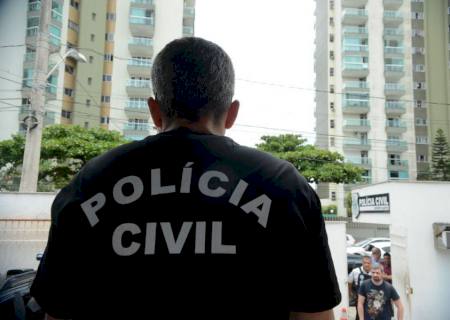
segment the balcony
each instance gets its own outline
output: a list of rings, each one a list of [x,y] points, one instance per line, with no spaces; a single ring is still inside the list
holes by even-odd
[[[394,181],[409,180],[409,173],[408,171],[396,170],[389,170],[388,174],[388,178],[390,181]]]
[[[126,88],[127,92],[130,97],[137,97],[148,98],[151,94],[152,90],[151,88],[151,84],[150,80],[129,79],[127,83],[127,87]]]
[[[386,64],[385,67],[385,71],[384,73],[386,78],[398,80],[404,76],[404,65],[392,64]]]
[[[400,134],[406,132],[407,128],[406,122],[396,119],[394,120],[386,120],[386,132],[389,134]]]
[[[141,37],[133,37],[129,40],[128,47],[130,52],[132,56],[145,57],[149,57],[150,59],[153,55],[153,39],[149,38]]]
[[[128,59],[127,69],[130,76],[135,76],[150,77],[151,73],[151,65],[152,67],[151,59],[144,59],[134,58],[129,60]]]
[[[126,102],[125,111],[126,113],[129,118],[139,118],[148,119],[149,117],[149,110],[146,101],[132,101],[130,100]]]
[[[405,103],[398,101],[386,101],[385,104],[385,108],[386,114],[391,115],[401,115],[405,113],[406,111]]]
[[[384,38],[390,40],[402,40],[404,35],[404,33],[402,29],[396,28],[385,28],[383,34],[384,34]]]
[[[24,56],[24,67],[33,68],[35,67],[36,52],[26,52]]]
[[[386,150],[389,152],[403,152],[408,150],[408,145],[406,141],[402,140],[389,140],[389,138],[386,142]]]
[[[370,109],[369,100],[349,99],[343,99],[342,104],[342,109],[344,113],[351,114],[355,114],[368,113]]]
[[[194,34],[194,27],[192,26],[183,26],[183,36],[188,36],[186,37],[193,36]]]
[[[403,57],[404,53],[404,49],[403,47],[399,47],[385,46],[384,51],[385,57],[399,57],[399,56]]]
[[[401,96],[405,94],[405,87],[403,84],[397,83],[385,83],[384,91],[386,96]]]
[[[39,31],[39,26],[34,26],[36,27],[28,27],[26,30],[26,42],[27,46],[32,48],[36,48],[37,44],[37,38]],[[50,32],[49,39],[49,47],[50,53],[54,53],[59,51],[60,49],[61,39],[57,36],[51,33]]]
[[[370,168],[371,166],[371,159],[367,158],[368,157],[355,156],[353,157],[345,157],[345,161],[352,164],[366,168]]]
[[[396,10],[397,10],[402,6],[403,2],[403,0],[383,0],[383,4],[385,9]]]
[[[367,21],[368,17],[368,13],[367,10],[363,9],[349,8],[347,8],[343,10],[342,19],[342,23],[344,24],[359,25],[364,25]]]
[[[363,151],[367,151],[371,149],[370,142],[367,140],[355,138],[344,138],[343,143],[343,148],[347,150]]]
[[[368,132],[370,129],[370,121],[366,119],[344,119],[343,126],[343,131],[348,131],[353,132],[357,131],[358,132]]]
[[[366,27],[351,26],[347,26],[343,28],[343,34],[346,36],[360,36],[364,38],[367,38],[368,36],[368,28]]]
[[[348,44],[344,44],[343,47],[343,54],[346,55],[350,55],[354,56],[356,55],[367,56],[368,54],[368,45],[358,44],[360,45]]]
[[[384,24],[387,26],[392,27],[396,27],[400,25],[403,21],[403,14],[400,12],[396,11],[392,11],[386,10],[384,13]]]
[[[366,5],[367,4],[367,0],[343,0],[342,3],[343,6],[346,7],[354,8],[358,7],[362,7]]]
[[[62,27],[62,22],[63,18],[62,13],[62,8],[53,8],[51,11],[51,24],[52,24],[60,28]],[[41,8],[41,2],[39,1],[33,1],[35,2],[30,2],[28,5],[28,18],[35,17],[36,17],[40,18]]]
[[[369,92],[369,86],[368,82],[362,81],[345,81],[343,84],[343,90],[346,92],[350,91],[351,92],[362,92],[366,93]]]
[[[387,165],[387,169],[392,170],[408,170],[408,160],[389,159],[388,158]]]
[[[134,7],[150,9],[154,9],[154,1],[152,0],[131,0],[130,2],[130,6]]]
[[[368,63],[356,62],[344,62],[343,65],[342,75],[345,77],[349,77],[364,78],[368,76],[369,72],[369,70]]]
[[[149,134],[151,127],[149,123],[143,123],[127,122],[129,123],[125,123],[123,128],[123,132],[125,136],[140,137],[145,137]]]
[[[130,28],[131,34],[135,37],[152,37],[154,33],[154,19],[151,17],[145,17],[131,16],[130,14],[129,21]]]

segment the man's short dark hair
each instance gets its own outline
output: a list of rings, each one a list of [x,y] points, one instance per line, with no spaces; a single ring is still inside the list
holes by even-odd
[[[385,252],[383,256],[387,256],[391,257],[391,254],[387,252]]]
[[[160,53],[155,58],[152,69],[152,81],[153,91],[164,115],[170,120],[177,118],[185,119],[194,122],[206,115],[211,115],[217,120],[227,109],[231,104],[234,93],[234,69],[230,58],[224,50],[217,45],[201,38],[188,37],[175,40],[166,45]]]

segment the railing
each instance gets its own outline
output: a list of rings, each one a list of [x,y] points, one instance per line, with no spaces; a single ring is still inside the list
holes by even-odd
[[[358,139],[354,138],[344,138],[343,143],[345,144],[343,145],[361,146],[369,146],[370,144],[371,143],[367,140]]]
[[[396,128],[406,128],[407,126],[405,121],[395,120],[386,120],[386,125],[387,127]]]
[[[37,35],[39,31],[39,27],[37,26],[33,27],[30,27],[26,29],[26,36],[30,37],[35,36]]]
[[[357,127],[370,127],[370,121],[366,119],[345,119],[344,122],[344,126]]]
[[[406,141],[400,140],[389,140],[389,138],[386,142],[386,145],[392,147],[400,148],[405,149],[407,149],[408,145]]]
[[[149,17],[144,17],[130,16],[129,21],[132,24],[152,25],[154,24],[153,18]]]
[[[51,18],[56,21],[61,22],[62,22],[62,14],[57,11],[58,10],[53,9],[51,14]]]
[[[343,16],[356,17],[367,17],[368,15],[368,14],[367,10],[363,9],[348,8],[343,11]]]
[[[388,10],[390,11],[386,11],[384,12],[384,16],[385,18],[396,19],[403,19],[403,17],[402,13],[401,13],[397,11],[392,11]]]
[[[46,88],[46,92],[51,94],[56,95],[57,91],[57,86],[53,84],[47,83]]]
[[[183,26],[183,34],[192,35],[193,35],[194,31],[193,27],[189,26]]]
[[[344,44],[343,49],[345,51],[352,51],[363,52],[367,52],[368,50],[368,45],[358,45],[348,44]]]
[[[26,54],[25,52],[24,60],[27,62],[34,61],[36,57],[36,53],[34,52],[27,52]]]
[[[351,99],[344,99],[343,102],[343,107],[369,107],[369,100]]]
[[[404,70],[404,65],[390,64],[386,64],[385,67],[385,71],[394,72],[403,72]]]
[[[130,79],[129,79],[127,83],[127,86],[131,87],[142,88],[150,88],[151,86],[151,81],[149,80]]]
[[[124,130],[133,131],[149,131],[150,129],[150,124],[146,123],[125,123],[124,126]]]
[[[154,41],[150,38],[138,37],[133,37],[129,40],[129,44],[143,46],[152,46],[153,42]]]
[[[140,4],[149,5],[153,5],[153,0],[131,0],[130,2],[133,4]]]
[[[353,89],[369,89],[369,85],[367,82],[363,81],[345,81],[344,84],[344,88]]]
[[[128,65],[136,66],[151,67],[152,63],[151,59],[133,58],[128,60]]]
[[[35,1],[37,2],[32,2],[28,4],[28,10],[29,12],[38,11],[41,9],[41,2],[39,1]]]
[[[364,63],[350,62],[344,62],[343,65],[344,69],[355,70],[367,70],[368,68],[368,63]]]
[[[403,84],[393,83],[385,83],[385,90],[388,91],[403,91],[405,90],[405,86]]]
[[[346,162],[359,165],[371,165],[371,159],[370,159],[366,157],[346,157]]]
[[[195,12],[195,9],[192,7],[184,7],[184,16],[188,16],[190,17],[194,16]]]
[[[404,48],[402,47],[398,47],[386,46],[384,50],[386,54],[387,53],[402,54],[404,52]]]
[[[346,34],[368,34],[368,28],[366,27],[362,27],[348,26],[343,28],[343,33]]]
[[[134,101],[130,100],[126,102],[126,106],[127,108],[136,109],[141,109],[146,110],[148,109],[148,105],[147,105],[146,101]]]
[[[406,110],[405,105],[404,103],[399,101],[400,102],[388,101],[386,102],[385,103],[385,108],[388,110],[395,110],[404,111]]]
[[[388,159],[388,163],[387,161],[388,166],[395,166],[407,168],[408,166],[408,160],[390,159]]]
[[[402,29],[392,28],[385,28],[384,31],[384,35],[397,36],[403,36],[403,34],[404,34]]]

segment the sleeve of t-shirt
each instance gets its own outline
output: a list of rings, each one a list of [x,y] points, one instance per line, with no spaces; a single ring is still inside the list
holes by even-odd
[[[366,297],[367,293],[367,280],[362,282],[359,288],[358,294],[363,296]]]
[[[285,248],[287,259],[285,270],[287,274],[290,290],[288,298],[291,312],[318,312],[331,309],[340,303],[341,297],[334,266],[328,243],[328,239],[322,214],[320,201],[317,195],[304,178],[299,177],[294,200],[288,207],[288,221],[283,230],[286,239]]]
[[[355,274],[355,271],[356,273],[355,269],[353,269],[348,276],[348,283],[351,283],[349,284],[353,283]]]
[[[392,285],[391,287],[391,299],[394,301],[398,300],[400,297],[397,292],[395,288]]]
[[[51,211],[52,219],[47,245],[41,261],[34,281],[31,288],[31,294],[36,300],[45,312],[56,318],[70,318],[73,300],[73,286],[76,275],[76,252],[75,248],[80,238],[80,234],[76,231],[79,224],[77,220],[78,215],[74,214],[75,210],[74,188],[70,185],[58,193],[52,205]]]

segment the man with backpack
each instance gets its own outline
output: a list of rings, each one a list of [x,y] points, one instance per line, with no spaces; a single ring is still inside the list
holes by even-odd
[[[348,277],[349,301],[350,301],[349,305],[356,307],[357,305],[358,293],[360,286],[362,282],[371,278],[371,274],[370,272],[372,267],[371,256],[362,256],[362,265],[352,270]],[[357,320],[359,319],[358,314],[355,319]]]

